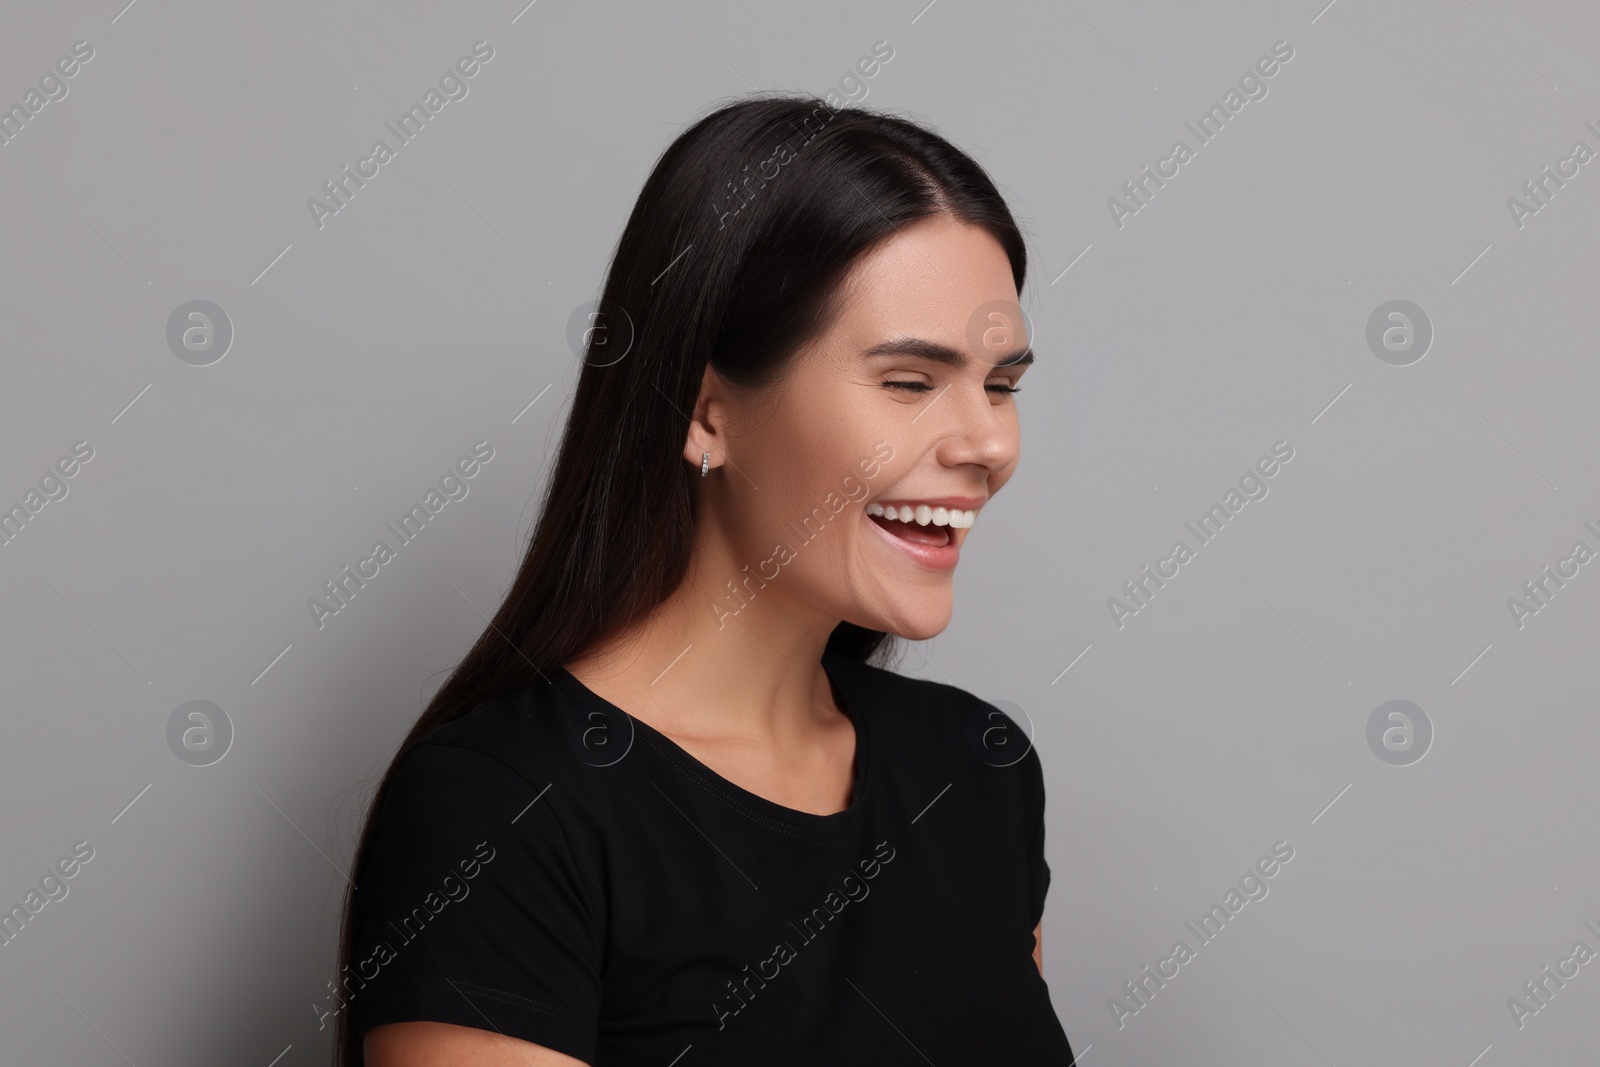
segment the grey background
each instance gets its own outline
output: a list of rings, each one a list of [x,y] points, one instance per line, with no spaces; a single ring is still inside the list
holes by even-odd
[[[1021,471],[987,510],[958,576],[956,621],[903,666],[1026,709],[1050,779],[1044,968],[1065,1029],[1085,1064],[1561,1064],[1592,1060],[1600,1027],[1600,962],[1591,962],[1519,1030],[1505,1002],[1600,923],[1595,708],[1600,565],[1590,564],[1519,630],[1505,602],[1600,522],[1595,289],[1600,162],[1591,162],[1519,230],[1505,202],[1600,122],[1599,13],[1580,2],[977,4],[491,3],[314,5],[298,0],[7,4],[0,34],[0,102],[11,105],[81,38],[96,55],[0,154],[1,504],[13,505],[80,439],[95,456],[0,554],[5,727],[0,783],[0,901],[10,908],[79,839],[95,856],[0,955],[0,1026],[10,1063],[202,1065],[327,1062],[313,1009],[332,974],[338,898],[368,783],[512,577],[578,369],[562,338],[570,311],[590,298],[648,167],[677,131],[717,100],[761,87],[827,92],[880,39],[895,49],[864,100],[929,120],[989,167],[1029,235],[1037,365],[1024,381]],[[480,38],[496,50],[469,87],[320,231],[304,204]],[[480,439],[496,458],[321,631],[305,604]],[[1120,630],[1105,605],[1280,439],[1295,449],[1269,487]],[[1158,958],[1278,839],[1296,850],[1269,886],[1120,1030],[1106,1002]],[[1119,230],[1106,204],[1281,39],[1296,52],[1228,127]],[[1419,303],[1436,333],[1419,363],[1391,367],[1366,347],[1367,317],[1392,298]],[[223,307],[236,335],[225,359],[195,368],[167,348],[167,317],[193,298]],[[1392,698],[1416,702],[1436,732],[1425,759],[1392,767],[1367,748],[1367,718]],[[190,767],[167,747],[168,716],[196,698],[224,708],[235,738],[220,763]]]

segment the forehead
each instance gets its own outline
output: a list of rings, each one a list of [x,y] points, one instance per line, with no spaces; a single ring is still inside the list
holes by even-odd
[[[843,287],[845,299],[835,327],[841,341],[864,348],[891,335],[912,334],[963,347],[971,319],[982,308],[1000,302],[1015,303],[1018,297],[1009,260],[998,241],[983,228],[939,216],[902,227],[861,258]]]

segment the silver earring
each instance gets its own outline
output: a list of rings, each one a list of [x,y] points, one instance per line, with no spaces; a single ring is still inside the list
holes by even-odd
[[[700,474],[701,472],[702,477],[707,476],[709,469],[710,454],[707,452],[703,454],[701,469]]]

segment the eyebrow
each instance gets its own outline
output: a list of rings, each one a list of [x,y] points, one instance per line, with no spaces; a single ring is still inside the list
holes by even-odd
[[[911,355],[960,369],[968,365],[968,356],[956,349],[918,337],[904,336],[877,344],[865,350],[864,355]],[[1002,357],[993,365],[997,368],[1004,368],[1030,365],[1035,361],[1032,347],[1028,346]]]

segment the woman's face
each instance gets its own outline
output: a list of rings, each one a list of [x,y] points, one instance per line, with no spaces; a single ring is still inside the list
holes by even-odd
[[[723,431],[703,449],[692,441],[686,452],[694,463],[704,449],[722,466],[720,488],[704,502],[735,556],[727,610],[760,603],[791,618],[841,619],[920,641],[946,628],[952,612],[954,568],[966,541],[983,527],[984,507],[1014,472],[1021,446],[1014,388],[1030,360],[1009,260],[996,240],[980,228],[939,215],[904,227],[859,262],[843,285],[841,311],[825,333],[799,353],[785,382],[759,397],[723,391]],[[910,523],[890,518],[887,508],[912,509]]]

